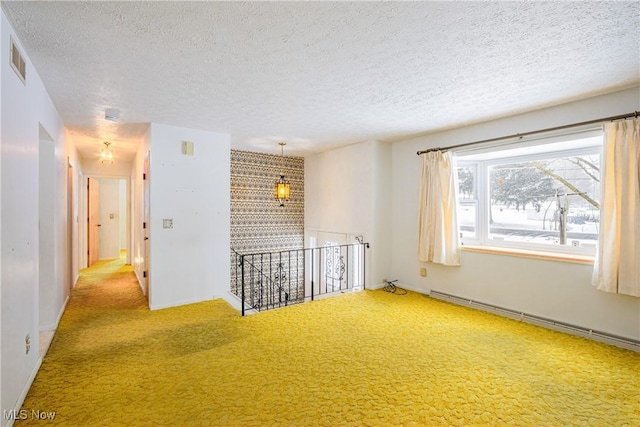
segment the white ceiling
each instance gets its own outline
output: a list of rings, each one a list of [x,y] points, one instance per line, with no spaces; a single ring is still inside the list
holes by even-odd
[[[149,121],[231,134],[232,148],[279,154],[279,140],[288,141],[285,154],[303,155],[366,140],[396,141],[415,135],[519,113],[640,84],[640,2],[152,2],[57,2],[3,1],[3,7],[83,156],[96,156],[103,140],[111,141],[118,157],[131,157]],[[110,107],[120,109],[119,123],[104,120],[104,109]]]

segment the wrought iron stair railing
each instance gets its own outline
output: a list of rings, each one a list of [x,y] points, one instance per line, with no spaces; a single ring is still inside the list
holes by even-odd
[[[232,272],[232,283],[231,290],[241,301],[243,317],[248,311],[258,312],[313,300],[319,296],[351,290],[364,289],[366,281],[366,249],[370,248],[367,242],[340,245],[334,245],[312,248],[305,248],[272,252],[241,254],[231,248]]]

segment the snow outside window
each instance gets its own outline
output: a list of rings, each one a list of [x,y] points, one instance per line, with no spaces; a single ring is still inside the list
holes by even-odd
[[[458,154],[459,205],[458,210],[459,225],[462,243],[584,254],[594,254],[599,232],[600,171],[602,135],[592,136],[593,132],[588,135],[577,135],[563,141],[525,147],[483,151],[482,153]]]

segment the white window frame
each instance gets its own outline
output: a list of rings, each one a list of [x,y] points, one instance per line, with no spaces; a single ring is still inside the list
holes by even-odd
[[[480,162],[476,161],[463,161],[457,160],[457,168],[464,167],[473,169],[473,174],[474,178],[472,191],[473,193],[473,198],[469,199],[463,199],[474,204],[475,210],[475,238],[465,238],[465,241],[470,241],[477,242],[473,244],[479,244],[479,233],[478,226],[479,222],[478,218],[480,206],[479,185],[478,186]],[[461,208],[460,203],[461,198],[458,196],[458,210]],[[460,212],[458,211],[458,221],[460,221]]]
[[[575,255],[594,255],[596,248],[592,247],[535,243],[529,242],[519,242],[496,240],[490,239],[489,227],[490,191],[488,179],[489,167],[498,165],[548,159],[550,154],[554,157],[573,157],[583,155],[599,154],[602,161],[602,145],[592,146],[582,148],[574,148],[563,150],[552,149],[548,151],[522,155],[501,155],[499,150],[505,151],[504,146],[495,150],[487,149],[482,150],[483,154],[491,153],[482,160],[482,155],[478,156],[473,153],[458,153],[457,162],[457,167],[474,167],[476,172],[474,183],[474,190],[476,199],[475,226],[475,238],[463,238],[462,245],[481,246],[496,248],[515,249],[557,253]],[[596,136],[603,136],[601,131],[597,132],[590,132],[571,136],[569,140],[574,140]],[[543,145],[558,141],[554,138],[545,143],[543,139],[539,145]],[[464,160],[469,157],[474,160]],[[515,148],[512,144],[509,149]]]

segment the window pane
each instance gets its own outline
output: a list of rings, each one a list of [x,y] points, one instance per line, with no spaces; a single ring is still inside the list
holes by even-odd
[[[476,201],[461,200],[459,204],[458,218],[460,233],[463,243],[465,239],[476,239],[476,219],[477,205]]]
[[[476,199],[475,183],[476,167],[474,166],[458,166],[458,176],[459,194],[460,200]]]
[[[476,195],[476,172],[477,168],[474,166],[460,166],[458,169],[458,180],[459,202],[458,218],[460,233],[462,239],[476,239],[477,200]]]
[[[594,246],[597,241],[599,221],[599,204],[600,156],[596,154],[503,164],[489,167],[489,239],[516,242],[527,242],[557,245],[561,244],[575,246]]]

